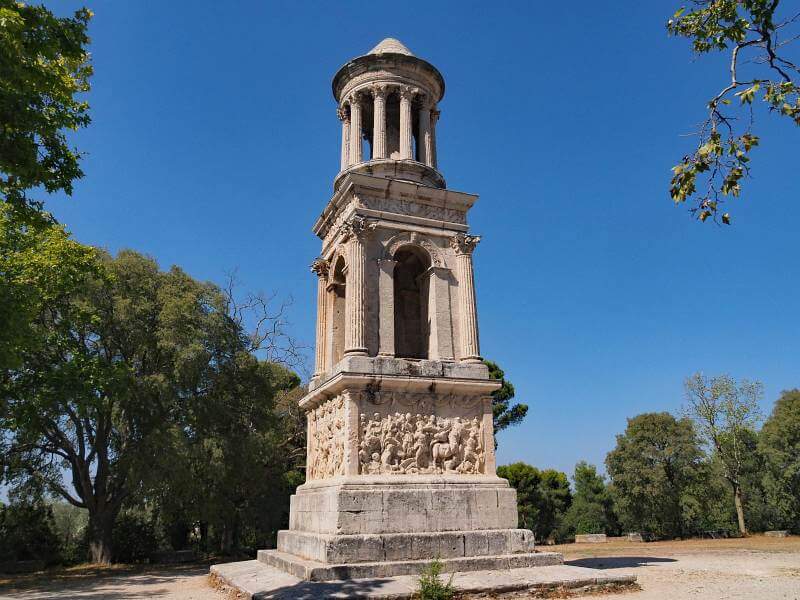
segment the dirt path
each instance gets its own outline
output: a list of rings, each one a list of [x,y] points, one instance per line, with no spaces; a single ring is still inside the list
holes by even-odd
[[[758,536],[753,538],[729,540],[692,540],[680,542],[662,542],[643,544],[621,543],[568,545],[555,548],[565,555],[568,564],[609,570],[622,569],[635,573],[642,591],[634,593],[607,595],[602,599],[657,600],[715,600],[719,599],[742,600],[800,600],[800,538],[775,539]]]
[[[800,538],[776,539],[755,537],[742,540],[725,540],[643,543],[573,544],[552,548],[563,553],[568,564],[603,569],[633,571],[637,576],[642,591],[600,596],[605,600],[615,599],[636,600],[800,600]],[[129,600],[147,598],[170,600],[226,600],[208,585],[208,565],[192,566],[96,569],[92,567],[82,567],[28,576],[0,579],[0,599],[43,600],[68,599],[83,600]],[[516,598],[530,597],[520,593]]]

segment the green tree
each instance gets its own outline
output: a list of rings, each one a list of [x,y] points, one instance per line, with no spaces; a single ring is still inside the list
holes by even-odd
[[[528,406],[522,403],[510,404],[515,395],[515,390],[513,385],[510,381],[506,380],[504,372],[495,362],[488,360],[483,360],[489,369],[489,375],[491,379],[499,380],[502,384],[500,388],[492,393],[493,403],[492,401],[494,430],[495,434],[510,426],[519,424],[525,417],[528,411]]]
[[[216,406],[240,391],[247,402],[256,402],[265,385],[252,374],[264,368],[253,353],[260,349],[272,353],[280,345],[281,322],[267,317],[254,320],[262,326],[248,333],[241,307],[233,305],[225,292],[212,284],[197,282],[175,266],[164,273],[153,260],[128,250],[115,257],[98,258],[96,274],[44,306],[32,325],[41,342],[24,350],[20,365],[3,373],[0,427],[6,444],[5,473],[7,480],[35,479],[75,506],[87,509],[89,516],[88,531],[90,554],[95,562],[111,561],[113,524],[125,501],[141,491],[163,451],[173,447],[175,416],[187,413],[186,404]]]
[[[783,392],[775,404],[771,414],[764,423],[759,435],[759,449],[765,463],[764,486],[768,504],[772,512],[768,519],[770,528],[790,528],[800,533],[800,390],[795,389]]]
[[[498,476],[507,479],[510,485],[516,489],[519,518],[522,527],[533,530],[537,540],[547,540],[558,531],[565,513],[571,502],[571,492],[566,474],[552,469],[540,470],[523,462],[519,462],[497,467]]]
[[[615,448],[607,455],[606,464],[614,495],[616,508],[622,526],[629,531],[651,532],[663,536],[684,536],[686,529],[684,507],[689,491],[700,475],[703,453],[691,420],[687,418],[678,420],[668,413],[645,413],[629,419],[624,434],[617,435]]]
[[[573,477],[575,492],[572,499],[572,503],[565,516],[564,522],[565,534],[615,533],[618,527],[612,497],[603,477],[597,473],[595,466],[582,461],[576,465]]]
[[[742,179],[749,175],[750,150],[761,141],[752,131],[755,115],[755,102],[760,98],[769,112],[788,117],[795,125],[800,125],[800,94],[798,62],[790,57],[789,52],[798,38],[800,20],[795,6],[783,4],[778,0],[695,0],[688,9],[680,8],[667,23],[668,33],[691,40],[693,52],[698,56],[714,52],[725,52],[728,58],[729,82],[707,102],[707,115],[699,129],[697,147],[674,167],[669,193],[676,204],[692,199],[692,213],[703,222],[710,217],[716,222],[726,196],[740,196]],[[718,220],[730,224],[730,215],[726,211]]]
[[[0,562],[23,560],[41,560],[47,563],[54,563],[59,559],[60,546],[51,509],[42,498],[15,495],[8,505],[0,505]]]
[[[3,71],[0,92],[0,200],[13,208],[15,215],[30,223],[37,221],[35,212],[43,207],[42,201],[28,197],[29,190],[43,190],[49,193],[61,191],[71,195],[74,181],[83,175],[79,165],[80,153],[68,144],[65,131],[76,130],[89,124],[88,105],[80,96],[88,90],[92,68],[89,61],[87,28],[92,15],[86,8],[76,11],[73,17],[58,18],[43,6],[34,6],[11,0],[0,0],[0,67]]]
[[[717,456],[723,468],[724,477],[731,486],[739,531],[743,535],[747,534],[744,510],[744,497],[743,493],[745,476],[753,468],[754,446],[751,441],[760,418],[759,401],[763,393],[762,383],[743,380],[737,383],[729,375],[707,378],[698,373],[686,379],[685,389],[689,415],[694,421],[701,437]]]

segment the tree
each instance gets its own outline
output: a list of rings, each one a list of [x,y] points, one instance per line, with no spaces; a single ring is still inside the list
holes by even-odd
[[[616,509],[622,525],[629,531],[653,532],[661,536],[684,536],[686,528],[683,506],[692,485],[700,475],[703,453],[695,433],[692,421],[687,418],[677,420],[667,412],[657,413],[645,413],[629,419],[624,434],[617,435],[615,448],[607,455],[606,464],[613,489]]]
[[[713,449],[721,463],[724,475],[732,490],[739,531],[743,535],[747,534],[744,511],[743,492],[744,477],[753,458],[753,446],[749,442],[752,438],[757,424],[760,419],[759,401],[763,393],[762,383],[743,380],[737,383],[729,375],[707,378],[698,373],[686,379],[685,388],[689,416],[694,420],[701,437],[709,447]]]
[[[55,307],[80,288],[86,278],[97,272],[96,250],[75,242],[61,226],[54,224],[32,227],[22,225],[13,215],[10,205],[0,203],[0,371],[19,365],[22,351],[42,342],[41,333],[34,325],[35,318],[48,306]]]
[[[2,84],[0,90],[0,199],[29,223],[38,221],[36,211],[42,209],[43,203],[28,196],[28,190],[61,191],[71,195],[74,181],[83,175],[79,165],[80,153],[68,145],[64,130],[76,130],[89,124],[88,104],[78,96],[88,91],[92,68],[89,61],[87,27],[93,13],[83,7],[70,18],[58,18],[43,6],[31,6],[12,0],[0,0],[0,65],[2,69]]]
[[[510,426],[519,424],[527,415],[528,405],[520,403],[511,405],[511,401],[515,395],[515,390],[513,384],[505,379],[504,371],[494,362],[489,360],[483,360],[489,369],[489,378],[501,381],[501,387],[492,393],[493,403],[492,401],[494,430],[495,434]]]
[[[688,38],[696,55],[725,51],[729,58],[729,82],[708,101],[706,118],[699,128],[697,148],[674,166],[669,193],[676,204],[692,199],[692,213],[703,222],[711,217],[716,222],[725,196],[740,196],[741,180],[749,175],[750,150],[761,142],[752,130],[755,114],[754,103],[760,97],[770,112],[787,117],[800,126],[800,89],[797,78],[800,73],[796,61],[790,60],[788,52],[792,43],[797,41],[800,15],[792,5],[782,13],[780,0],[695,0],[690,9],[680,8],[666,24],[669,34]],[[726,211],[720,219],[723,223],[730,224],[730,214]],[[698,178],[704,181],[698,190]]]
[[[800,390],[794,389],[783,392],[775,404],[771,414],[764,423],[759,435],[759,450],[765,462],[764,486],[769,505],[773,511],[770,526],[776,528],[789,528],[800,532]]]
[[[564,523],[566,530],[571,534],[612,533],[617,530],[617,522],[610,493],[603,477],[597,473],[595,466],[582,461],[576,465],[573,478],[575,489],[571,505],[565,516]]]
[[[533,529],[536,540],[547,540],[557,531],[561,524],[563,517],[571,502],[571,494],[566,474],[552,469],[540,470],[523,462],[519,462],[497,467],[498,476],[507,479],[510,485],[516,489],[519,518],[523,528]]]
[[[4,464],[6,480],[34,479],[75,506],[87,509],[89,515],[88,532],[90,553],[95,562],[109,562],[113,556],[112,537],[114,522],[125,501],[141,491],[156,461],[171,445],[176,415],[186,414],[186,404],[216,406],[240,391],[247,402],[256,403],[265,385],[253,374],[265,369],[253,354],[260,349],[275,350],[284,335],[277,319],[266,313],[251,322],[259,323],[253,332],[246,331],[244,314],[217,285],[195,281],[176,266],[164,273],[153,260],[128,250],[115,257],[98,256],[93,275],[45,304],[32,323],[39,343],[24,348],[19,366],[6,370],[0,383],[3,401],[0,428],[7,445]]]

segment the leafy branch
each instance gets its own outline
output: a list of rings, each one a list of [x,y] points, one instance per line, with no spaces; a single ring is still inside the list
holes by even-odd
[[[690,212],[703,222],[710,218],[715,222],[730,223],[730,212],[719,213],[720,206],[727,196],[740,197],[742,180],[750,176],[750,152],[761,140],[752,131],[755,101],[760,98],[770,111],[789,118],[800,127],[800,86],[796,83],[800,70],[786,53],[787,47],[800,38],[793,30],[800,22],[800,12],[778,21],[776,15],[781,0],[694,0],[692,9],[680,8],[666,24],[670,34],[691,39],[694,52],[699,55],[717,51],[730,53],[730,82],[708,102],[706,119],[698,126],[698,147],[674,166],[669,192],[676,205],[692,199]]]

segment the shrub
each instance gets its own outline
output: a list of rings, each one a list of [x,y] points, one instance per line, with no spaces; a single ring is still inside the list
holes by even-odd
[[[6,506],[0,506],[0,562],[7,561],[41,560],[49,564],[59,561],[60,547],[59,539],[56,533],[51,509],[44,502],[37,500],[30,501],[23,500],[13,502]]]
[[[446,584],[439,577],[443,568],[443,564],[437,559],[422,571],[419,578],[417,596],[421,600],[449,600],[454,598],[455,590],[452,584],[454,575],[452,573]]]
[[[132,510],[120,513],[115,524],[112,536],[115,561],[125,563],[142,562],[148,560],[151,554],[158,549],[158,544],[154,525],[148,517],[136,511]]]

